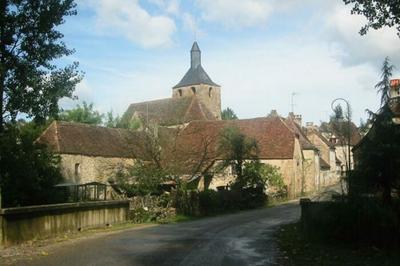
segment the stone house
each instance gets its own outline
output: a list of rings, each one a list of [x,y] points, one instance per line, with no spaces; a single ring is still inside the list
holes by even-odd
[[[306,130],[307,137],[319,151],[319,157],[321,170],[320,171],[320,182],[319,180],[320,187],[333,184],[339,181],[341,172],[341,162],[337,158],[335,145],[326,139],[321,133],[318,128],[311,123],[308,123]]]
[[[87,183],[95,181],[105,183],[117,169],[133,165],[134,161],[133,151],[127,143],[127,139],[135,138],[132,132],[125,129],[118,129],[95,126],[77,123],[55,121],[38,137],[37,142],[46,144],[52,151],[60,156],[62,173],[67,182],[79,184]]]
[[[260,151],[259,156],[261,161],[278,167],[292,196],[317,189],[325,183],[321,181],[321,164],[324,168],[328,164],[322,157],[317,145],[311,141],[299,122],[300,116],[291,115],[287,118],[271,115],[267,117],[229,121],[221,121],[221,87],[210,79],[201,64],[201,52],[196,41],[190,51],[191,59],[190,68],[178,84],[172,88],[172,98],[131,104],[122,117],[122,123],[128,128],[133,122],[139,125],[136,131],[85,125],[76,123],[53,122],[43,133],[37,141],[47,144],[55,152],[60,154],[63,173],[67,180],[77,183],[84,183],[94,181],[106,182],[114,170],[134,164],[136,159],[149,160],[145,150],[146,125],[154,124],[158,128],[157,133],[162,135],[160,146],[163,155],[161,160],[177,162],[182,166],[183,174],[192,175],[196,174],[204,180],[201,175],[205,167],[211,167],[215,161],[224,159],[217,153],[218,137],[222,130],[227,127],[236,127],[247,136],[255,139],[258,143]],[[205,187],[214,188],[229,184],[235,176],[231,173],[224,176],[215,176]]]
[[[229,128],[235,128],[248,137],[256,140],[258,144],[258,156],[261,162],[275,166],[279,168],[289,193],[292,197],[299,195],[303,192],[315,189],[315,172],[318,172],[319,166],[315,166],[314,161],[316,158],[312,152],[313,167],[311,172],[305,173],[304,169],[305,158],[311,155],[304,155],[309,149],[315,151],[311,144],[305,150],[303,141],[297,133],[287,125],[287,121],[278,116],[265,117],[250,119],[223,121],[193,121],[188,124],[179,136],[178,141],[179,146],[189,149],[202,150],[206,142],[208,148],[206,156],[210,161],[214,160],[215,164],[224,159],[224,154],[218,154],[218,139],[224,129]],[[229,170],[221,174],[217,172],[210,183],[204,186],[213,189],[228,185],[235,179],[233,171]],[[204,135],[211,141],[204,142]]]

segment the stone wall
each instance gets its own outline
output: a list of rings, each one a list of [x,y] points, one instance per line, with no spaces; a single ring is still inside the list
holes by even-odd
[[[62,173],[67,182],[82,183],[92,182],[95,181],[105,183],[118,169],[122,169],[128,166],[132,166],[134,163],[134,159],[124,158],[111,158],[95,156],[75,155],[65,154],[61,154],[61,167]]]
[[[198,84],[200,85],[195,85],[184,87],[173,89],[173,98],[186,97],[190,97],[195,95],[201,102],[207,106],[209,110],[213,113],[214,117],[219,120],[221,119],[221,88],[217,86],[213,86],[205,84]]]
[[[0,214],[0,222],[1,228],[0,243],[5,246],[21,243],[29,240],[46,238],[69,232],[79,231],[85,228],[105,226],[111,224],[126,222],[128,219],[129,201],[102,201],[100,202],[91,202],[71,203],[47,205],[1,209]]]
[[[309,192],[314,191],[318,189],[320,184],[320,175],[319,158],[317,153],[313,150],[303,150],[304,158],[303,165],[304,181],[303,185],[302,192]]]

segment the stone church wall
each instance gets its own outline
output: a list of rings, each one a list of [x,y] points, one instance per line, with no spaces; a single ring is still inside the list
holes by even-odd
[[[177,88],[173,90],[173,98],[186,97],[190,97],[195,95],[202,103],[206,105],[209,110],[210,110],[216,119],[221,120],[221,88],[216,86],[212,86],[205,84],[201,84],[199,85],[194,85],[185,87]]]

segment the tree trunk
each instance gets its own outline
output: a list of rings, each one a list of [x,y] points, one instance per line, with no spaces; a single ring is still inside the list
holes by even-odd
[[[3,132],[4,128],[3,126],[4,122],[4,106],[3,101],[5,88],[5,59],[6,45],[5,22],[6,12],[7,0],[2,0],[0,6],[0,134]]]

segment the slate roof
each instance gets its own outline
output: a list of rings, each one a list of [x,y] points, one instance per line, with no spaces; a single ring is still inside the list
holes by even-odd
[[[218,138],[225,128],[231,127],[235,127],[248,137],[256,139],[258,145],[259,151],[258,155],[260,159],[293,159],[295,137],[295,133],[278,117],[267,117],[265,118],[258,118],[241,120],[219,121],[193,121],[180,133],[177,142],[178,146],[185,147],[188,149],[197,149],[201,148],[204,137],[214,140],[211,144],[210,150],[216,154],[218,146]],[[218,158],[223,159],[223,155],[215,154]]]
[[[216,119],[204,104],[199,101],[196,96],[191,97],[170,98],[152,101],[136,103],[130,105],[122,117],[121,123],[128,124],[136,116],[144,122],[152,122],[162,126],[169,126],[183,124],[195,120],[214,120]]]
[[[219,85],[212,81],[201,65],[197,66],[199,67],[194,68],[190,68],[179,83],[173,87],[174,89],[182,87],[190,86],[192,85],[205,84],[213,86],[219,86]]]
[[[137,137],[134,133],[124,129],[119,129],[109,128],[78,123],[55,121],[50,124],[50,125],[35,142],[46,144],[53,152],[61,154],[75,154],[91,156],[111,157],[128,158],[132,158],[132,147],[129,143],[128,139],[136,139]]]
[[[213,86],[219,86],[218,84],[214,83],[203,68],[201,64],[201,52],[197,43],[198,42],[194,42],[194,43],[191,50],[191,66],[182,79],[178,84],[173,87],[174,89],[177,88],[201,84],[205,84]]]

